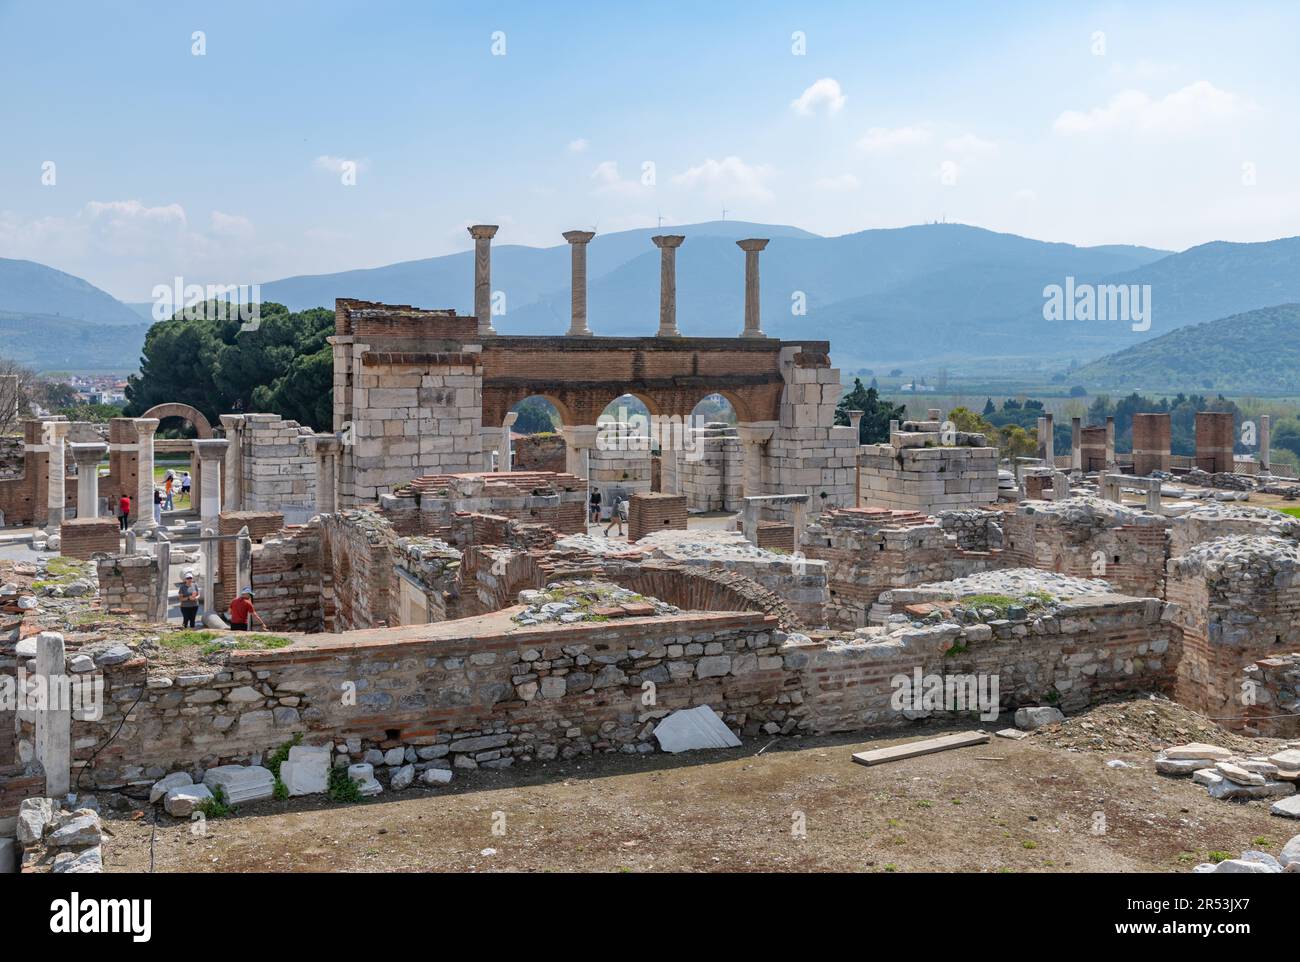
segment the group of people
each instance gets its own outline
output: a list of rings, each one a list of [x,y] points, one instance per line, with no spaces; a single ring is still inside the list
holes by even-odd
[[[153,511],[155,523],[161,524],[163,511],[175,510],[176,496],[179,490],[179,496],[187,501],[191,499],[192,481],[190,473],[184,470],[178,478],[175,472],[169,469],[165,474],[162,485],[155,485],[153,495]],[[118,515],[121,530],[125,531],[129,528],[132,509],[132,498],[124,493],[119,500]]]
[[[610,533],[611,528],[618,526],[617,535],[625,535],[624,525],[627,520],[629,503],[626,495],[620,491],[616,491],[613,496],[613,502],[610,514],[609,524],[605,528],[604,532],[607,537]],[[599,524],[601,511],[602,497],[600,490],[594,486],[590,493],[589,520],[593,524]]]
[[[255,619],[264,631],[268,627],[254,607],[254,591],[246,586],[231,603],[228,616],[221,616],[232,631],[248,631],[250,627],[250,619]],[[200,590],[196,584],[193,569],[185,569],[182,582],[178,590],[179,607],[182,615],[184,628],[195,628],[202,597]]]

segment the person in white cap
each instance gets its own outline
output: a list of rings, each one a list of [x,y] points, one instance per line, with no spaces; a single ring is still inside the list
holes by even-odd
[[[248,620],[250,616],[257,619],[263,630],[268,630],[265,622],[253,607],[253,600],[254,594],[251,588],[245,586],[238,597],[231,602],[229,622],[232,630],[239,631],[245,631],[249,630]]]
[[[183,574],[183,581],[179,589],[179,604],[183,620],[183,628],[196,628],[196,618],[199,607],[200,593],[194,581],[194,573],[192,569],[184,569]]]

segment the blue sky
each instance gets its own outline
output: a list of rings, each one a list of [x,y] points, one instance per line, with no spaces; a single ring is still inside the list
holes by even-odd
[[[124,300],[147,300],[151,288],[179,274],[196,283],[246,283],[416,259],[469,248],[468,223],[500,223],[497,243],[556,244],[566,228],[614,230],[731,217],[837,234],[941,219],[1079,244],[1136,243],[1178,250],[1215,239],[1250,241],[1293,235],[1300,220],[1300,5],[1293,3],[847,3],[383,2],[67,3],[0,1],[0,256],[30,258],[84,277]],[[355,185],[343,184],[344,163],[356,164]],[[206,51],[193,55],[193,32],[203,31]],[[41,183],[45,162],[54,162],[54,184]],[[504,55],[493,54],[497,31],[504,33]]]

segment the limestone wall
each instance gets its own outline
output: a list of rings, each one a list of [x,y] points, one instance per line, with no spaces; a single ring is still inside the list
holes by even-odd
[[[316,459],[310,440],[312,430],[273,414],[249,414],[244,416],[244,426],[240,435],[242,448],[239,461],[241,476],[241,508],[250,511],[275,511],[286,515],[291,522],[302,521],[314,512],[316,501]]]
[[[970,442],[944,446],[938,424],[919,422],[915,425],[923,430],[893,435],[889,444],[864,445],[860,453],[862,500],[867,505],[932,514],[944,510],[990,505],[997,502],[998,457],[997,448],[983,446],[982,435],[958,435],[958,440]]]
[[[1293,739],[1300,738],[1300,651],[1263,659],[1244,669],[1243,675],[1251,695],[1243,709],[1242,727],[1247,731],[1267,737]]]
[[[99,559],[96,566],[101,605],[106,612],[131,615],[143,619],[150,618],[153,600],[156,596],[159,576],[158,563],[152,555],[139,554],[135,555],[114,555]]]
[[[688,511],[738,511],[743,508],[744,484],[744,461],[740,441],[735,428],[723,423],[710,423],[701,429],[694,431],[690,446],[674,460],[677,490],[686,497]]]

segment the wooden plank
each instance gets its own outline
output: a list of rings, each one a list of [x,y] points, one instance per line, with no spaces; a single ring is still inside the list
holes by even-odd
[[[929,738],[889,747],[854,753],[852,759],[859,764],[870,766],[952,749],[988,743],[990,739],[989,732],[973,731]]]

